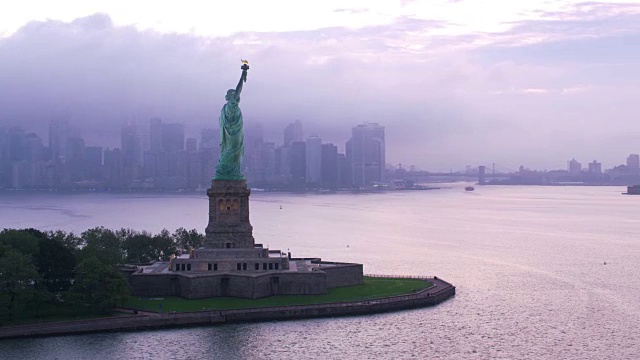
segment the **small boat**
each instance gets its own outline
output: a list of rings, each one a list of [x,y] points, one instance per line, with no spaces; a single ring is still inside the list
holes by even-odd
[[[466,188],[465,186],[465,191],[473,191],[475,190],[473,186],[467,186]]]
[[[630,185],[632,186],[627,186],[627,192],[622,194],[629,195],[640,195],[640,185]]]

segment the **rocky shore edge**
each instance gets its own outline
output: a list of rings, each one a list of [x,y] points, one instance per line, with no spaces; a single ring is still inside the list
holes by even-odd
[[[0,327],[0,339],[67,335],[99,332],[118,331],[130,331],[163,328],[176,328],[180,327],[216,325],[230,323],[290,320],[310,318],[348,316],[373,314],[415,308],[437,305],[455,295],[455,286],[437,277],[423,279],[432,283],[432,286],[410,294],[380,298],[372,300],[306,305],[294,305],[286,306],[191,312],[160,313],[130,309],[117,309],[120,311],[132,313],[129,315],[98,319],[43,323]]]

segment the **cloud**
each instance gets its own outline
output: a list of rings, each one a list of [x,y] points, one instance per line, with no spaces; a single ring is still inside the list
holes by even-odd
[[[549,89],[535,88],[527,88],[522,90],[519,92],[526,94],[546,94],[550,92],[550,90]]]
[[[334,12],[339,13],[357,14],[361,14],[369,12],[370,10],[366,8],[356,8],[358,9],[350,8],[342,8],[338,9],[335,9]]]
[[[555,96],[560,95],[571,95],[584,93],[590,91],[590,86],[574,86],[574,87],[554,89],[555,88],[517,88],[505,90],[496,90],[491,92],[492,94],[497,95],[522,94],[527,95],[551,95]]]
[[[151,116],[184,123],[192,136],[202,127],[214,127],[227,89],[235,86],[240,74],[240,58],[248,58],[251,66],[241,105],[247,125],[263,122],[268,139],[280,143],[283,126],[297,118],[303,121],[306,134],[317,133],[326,141],[343,146],[353,126],[364,121],[386,125],[388,158],[391,163],[415,164],[424,169],[446,169],[494,161],[505,166],[552,167],[570,158],[583,156],[607,161],[625,155],[602,150],[602,157],[588,151],[607,142],[615,128],[640,134],[634,118],[640,109],[631,95],[638,88],[638,33],[632,20],[638,15],[600,10],[602,15],[564,22],[556,16],[550,21],[520,22],[507,31],[494,34],[480,33],[453,36],[440,33],[450,23],[403,16],[391,24],[353,28],[335,27],[295,32],[247,32],[216,38],[138,30],[132,26],[115,26],[108,15],[98,14],[68,22],[50,21],[32,22],[0,42],[0,126],[20,124],[31,131],[45,128],[50,118],[64,116],[83,131],[88,143],[103,142],[117,146],[120,125],[131,118],[144,125]],[[565,36],[567,27],[580,36]],[[585,141],[574,141],[578,135]],[[588,149],[580,147],[588,141]]]

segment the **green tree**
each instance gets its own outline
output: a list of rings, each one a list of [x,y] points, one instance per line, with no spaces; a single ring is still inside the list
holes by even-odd
[[[130,263],[146,263],[158,259],[161,250],[156,245],[155,239],[149,234],[144,232],[132,235],[124,240],[123,247],[126,254],[126,260]]]
[[[115,235],[117,236],[121,243],[122,244],[128,239],[136,235],[140,234],[141,233],[137,231],[129,228],[122,228],[119,230],[115,231]]]
[[[156,247],[159,251],[158,253],[158,257],[168,258],[172,254],[177,253],[177,247],[173,237],[171,235],[167,229],[163,229],[161,232],[153,237],[154,242]]]
[[[113,266],[102,263],[97,257],[93,256],[84,260],[77,266],[76,273],[76,277],[70,293],[70,299],[91,312],[105,313],[109,313],[112,308],[123,305],[128,296],[128,287],[125,278]]]
[[[82,233],[81,237],[86,245],[82,249],[80,252],[80,259],[87,259],[93,256],[95,257],[105,264],[113,265],[122,263],[124,259],[120,238],[111,230],[101,227],[95,227],[97,228],[90,229]]]
[[[86,244],[83,238],[77,236],[71,232],[69,233],[59,230],[54,231],[50,231],[47,233],[47,237],[58,241],[62,243],[68,249],[74,253],[74,254],[82,249]]]
[[[174,241],[181,250],[188,251],[191,247],[198,248],[203,244],[204,240],[204,235],[200,234],[196,229],[189,230],[189,231],[182,227],[180,227],[175,231],[173,235]]]
[[[48,238],[40,239],[38,246],[40,251],[34,256],[34,262],[40,276],[38,287],[55,294],[64,291],[68,290],[71,285],[76,264],[76,259],[72,251],[56,238]]]
[[[19,230],[15,229],[5,229],[0,232],[0,243],[2,243],[25,255],[32,256],[38,253],[38,245],[40,237],[45,237],[45,235],[37,230],[33,229],[23,229]]]
[[[7,310],[2,312],[9,320],[12,320],[18,311],[18,304],[24,303],[33,293],[33,285],[37,279],[38,275],[37,270],[31,261],[31,257],[5,245],[1,245],[0,268],[0,307]]]

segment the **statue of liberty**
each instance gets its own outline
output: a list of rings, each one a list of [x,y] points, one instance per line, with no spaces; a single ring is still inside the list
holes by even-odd
[[[220,156],[215,175],[215,180],[245,180],[242,171],[242,162],[244,154],[244,144],[243,119],[241,111],[239,107],[240,95],[243,85],[247,78],[248,62],[242,59],[242,74],[236,89],[229,89],[225,97],[227,102],[222,108],[219,120],[220,132]]]

